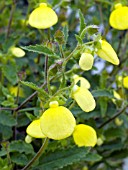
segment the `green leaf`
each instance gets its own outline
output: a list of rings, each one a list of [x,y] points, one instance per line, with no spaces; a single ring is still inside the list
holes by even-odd
[[[114,98],[113,93],[109,90],[104,89],[100,89],[98,90],[94,90],[91,92],[94,97],[103,97]]]
[[[91,153],[89,153],[85,156],[87,157],[83,159],[83,161],[87,161],[96,162],[101,160],[102,158],[103,157],[98,154],[90,152]]]
[[[9,144],[8,148],[8,152],[16,152],[28,154],[34,154],[34,152],[33,148],[31,144],[28,144],[23,141],[19,140],[15,141],[13,141]],[[0,150],[0,156],[5,156],[7,154],[7,150],[6,152],[5,148],[2,148],[1,152]]]
[[[36,45],[25,46],[23,47],[24,46],[20,47],[25,50],[37,53],[42,54],[49,56],[58,56],[49,48],[45,46],[36,44]],[[58,58],[59,57],[57,57],[57,58]]]
[[[46,97],[49,98],[49,95],[43,90],[44,89],[37,86],[37,85],[31,82],[26,82],[28,81],[24,82],[26,81],[20,81],[21,83],[35,90]]]
[[[1,111],[0,114],[0,122],[2,125],[11,126],[9,127],[16,125],[17,123],[15,119],[11,113],[12,112],[5,111]]]
[[[8,127],[9,126],[5,126],[1,124],[0,125],[0,134],[2,134],[2,138],[3,140],[7,140],[11,138],[13,135],[13,133],[12,128]]]
[[[107,97],[100,97],[99,100],[100,108],[101,116],[104,117],[106,113],[108,104],[108,102],[106,98]]]
[[[26,155],[24,154],[18,153],[14,153],[11,157],[12,162],[18,164],[16,165],[25,166],[28,162],[29,161]]]
[[[83,28],[84,30],[86,26],[85,21],[85,19],[80,9],[79,11],[79,15],[80,25],[80,29],[79,33],[80,35],[83,30]]]
[[[83,42],[80,36],[76,34],[75,35],[76,39],[80,45],[81,44],[83,43]]]
[[[81,148],[75,147],[71,148],[70,148],[66,150],[67,149],[63,150],[56,150],[56,151],[52,153],[48,153],[44,158],[42,156],[40,159],[41,162],[39,163],[42,164],[38,166],[34,168],[31,169],[34,170],[43,169],[48,170],[52,169],[53,170],[57,170],[69,165],[72,165],[73,163],[77,163],[84,159],[88,153],[90,149],[91,148],[79,147]]]
[[[67,33],[69,32],[68,25],[67,25],[63,27],[64,38],[65,40],[65,45],[67,43],[69,34]]]
[[[7,79],[8,81],[14,85],[16,84],[18,80],[17,71],[16,65],[12,63],[7,64],[2,66],[2,71],[4,75]]]
[[[0,158],[0,169],[3,170],[12,170],[12,165],[8,165],[8,159],[6,158],[4,159]]]

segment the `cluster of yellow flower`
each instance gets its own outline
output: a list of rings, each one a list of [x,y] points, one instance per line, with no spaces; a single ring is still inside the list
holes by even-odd
[[[27,130],[26,142],[31,142],[31,137],[38,138],[43,138],[47,137],[51,139],[58,140],[64,139],[72,135],[73,133],[73,137],[76,144],[81,147],[82,146],[95,146],[96,142],[97,142],[97,138],[95,130],[90,126],[82,124],[80,124],[76,125],[76,122],[74,117],[70,110],[63,106],[59,106],[58,102],[56,101],[54,101],[49,103],[50,108],[45,111],[40,118],[40,119],[35,120],[28,126],[26,132]]]
[[[72,135],[76,144],[79,146],[95,146],[97,140],[97,136],[95,130],[91,127],[87,125],[81,124],[76,125],[76,122],[74,117],[70,110],[63,106],[59,106],[58,101],[53,101],[49,103],[50,108],[45,111],[39,119],[35,120],[27,127],[27,131],[26,142],[31,143],[32,137],[37,138],[43,138],[47,137],[51,139],[58,140],[64,139]],[[74,75],[74,85],[71,96],[77,103],[83,111],[88,112],[92,111],[95,107],[96,103],[92,95],[88,89],[90,88],[90,84],[85,78]],[[40,29],[45,29],[50,27],[56,24],[58,20],[56,13],[49,7],[48,7],[46,3],[41,3],[40,6],[33,11],[32,12],[29,17],[29,24],[33,27]],[[115,9],[111,14],[110,19],[110,23],[114,28],[119,29],[124,29],[128,28],[128,7],[123,7],[118,4]],[[117,65],[119,64],[119,60],[116,53],[112,47],[108,42],[104,40],[100,40],[101,48],[95,51],[97,55],[111,63]],[[94,59],[91,53],[85,52],[80,56],[79,64],[82,70],[89,70],[92,68]],[[80,87],[76,85],[79,80],[80,82]]]

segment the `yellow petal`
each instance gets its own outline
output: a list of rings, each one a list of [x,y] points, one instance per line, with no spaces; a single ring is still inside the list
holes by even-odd
[[[101,50],[100,48],[97,52],[98,56],[111,63],[115,65],[119,65],[119,60],[116,53],[112,47],[107,41],[103,40],[101,40]]]
[[[28,135],[25,137],[25,142],[27,143],[31,143],[32,141],[32,137]]]
[[[120,93],[117,93],[114,89],[113,94],[115,98],[120,100],[121,98],[122,97],[118,94]]]
[[[123,78],[123,86],[126,88],[128,88],[128,76],[127,76]]]
[[[26,131],[29,136],[36,138],[45,138],[46,137],[42,132],[40,126],[40,119],[36,119],[38,120],[34,120],[27,128]]]
[[[11,50],[11,51],[14,56],[19,58],[24,56],[25,54],[25,52],[20,48],[16,47],[12,47]]]
[[[61,106],[56,106],[58,107],[52,107],[45,111],[41,117],[41,128],[43,133],[49,138],[56,140],[60,140],[68,137],[73,133],[76,123],[75,119],[71,112],[65,107]]]
[[[17,96],[18,88],[18,86],[14,86],[16,87],[10,87],[9,90],[11,93],[12,94],[15,96]],[[19,97],[25,97],[25,95],[23,90],[20,86],[19,93]]]
[[[115,123],[117,126],[121,126],[123,124],[123,120],[122,120],[117,117],[115,119]]]
[[[99,137],[97,140],[97,145],[100,146],[103,144],[103,139]]]
[[[73,137],[76,144],[80,147],[85,146],[89,147],[90,146],[94,147],[95,146],[97,142],[97,138],[96,131],[90,126],[82,124],[78,124],[80,125],[76,125],[75,129],[73,133]]]
[[[74,75],[73,78],[76,85],[79,80],[80,82],[80,87],[82,87],[88,89],[89,89],[91,85],[90,84],[89,82],[86,78],[82,77],[77,76],[79,75]]]
[[[79,87],[76,85],[73,87],[72,96],[83,111],[88,112],[92,111],[92,109],[93,111],[96,105],[95,101],[92,95],[88,89],[81,87]]]
[[[112,12],[110,15],[109,22],[112,27],[119,30],[123,30],[128,29],[128,7],[126,6],[122,6],[121,4],[117,4],[116,7],[117,8],[113,11]]]
[[[51,8],[47,7],[47,4],[43,3],[39,6],[39,7],[32,11],[32,12],[29,17],[29,24],[33,27],[40,29],[44,29],[49,28],[57,23],[58,19],[57,15],[56,14]]]
[[[79,65],[82,70],[86,70],[86,71],[91,69],[93,65],[94,59],[94,57],[89,53],[82,53],[82,54],[79,61]]]

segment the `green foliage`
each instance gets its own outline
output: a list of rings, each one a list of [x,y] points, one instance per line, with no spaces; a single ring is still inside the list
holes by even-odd
[[[75,147],[71,148],[63,150],[59,150],[55,151],[52,153],[48,153],[43,160],[43,161],[40,162],[40,164],[43,164],[36,167],[32,169],[34,170],[41,169],[45,169],[47,170],[52,169],[56,170],[54,169],[61,169],[66,166],[69,165],[73,165],[71,164],[76,163],[82,160],[86,159],[86,157],[90,149],[89,148],[85,148],[81,147],[82,148]]]
[[[33,45],[27,46],[22,47],[22,49],[33,52],[41,54],[48,55],[48,56],[58,58],[57,54],[56,54],[49,48],[45,46],[36,44],[37,45]]]
[[[118,2],[128,6],[127,0],[112,1],[112,0],[95,0],[86,1],[82,0],[78,1],[40,0],[22,1],[8,0],[6,1],[0,1],[0,67],[0,142],[1,146],[0,151],[0,170],[22,169],[35,156],[42,144],[42,139],[33,139],[31,144],[27,144],[25,141],[27,126],[34,120],[40,117],[49,105],[49,101],[57,100],[59,104],[66,107],[72,112],[75,117],[77,124],[86,124],[91,126],[96,130],[97,136],[100,142],[94,148],[78,147],[74,147],[74,141],[71,137],[61,140],[50,140],[45,151],[40,157],[29,169],[38,170],[44,169],[47,170],[57,169],[70,170],[82,170],[86,167],[90,170],[123,170],[124,159],[128,156],[128,116],[127,112],[128,96],[128,91],[123,84],[123,77],[128,76],[128,50],[127,46],[128,38],[128,34],[127,30],[121,31],[111,28],[109,22],[110,13],[114,9],[114,5]],[[83,111],[74,100],[71,95],[74,83],[72,78],[75,74],[87,79],[91,85],[89,90],[95,99],[96,103],[96,109],[88,113]],[[48,30],[39,30],[32,27],[28,24],[28,18],[31,11],[40,5],[38,4],[46,2],[50,8],[55,9],[58,16],[58,23]],[[101,48],[101,44],[100,39],[105,39],[110,43],[120,59],[120,65],[115,66],[108,62],[103,60],[96,56],[97,50]],[[92,70],[88,71],[82,70],[79,66],[79,61],[80,57],[83,52],[87,52],[95,56]],[[13,55],[11,51],[12,47],[21,47],[26,53],[24,57],[19,58]],[[114,93],[115,90],[118,94],[117,97]],[[80,86],[80,82],[77,84]]]

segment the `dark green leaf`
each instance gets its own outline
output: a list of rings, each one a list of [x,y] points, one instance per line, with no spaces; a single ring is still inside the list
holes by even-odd
[[[31,144],[28,144],[23,141],[19,140],[15,141],[13,141],[9,144],[8,149],[9,152],[16,152],[28,154],[34,154],[34,152],[33,148]],[[4,147],[0,152],[0,156],[5,156],[7,153]]]
[[[45,157],[40,159],[41,161],[41,165],[38,166],[32,169],[33,170],[43,169],[48,170],[57,170],[69,165],[71,165],[71,164],[79,162],[85,158],[88,153],[90,149],[88,148],[83,147],[79,148],[77,147],[72,148],[63,150],[58,150],[52,153],[47,154]]]
[[[17,83],[18,79],[16,65],[12,63],[7,64],[2,66],[2,71],[4,75],[7,79],[8,81],[14,85]]]
[[[5,111],[1,111],[0,114],[0,123],[3,125],[9,126],[13,126],[17,124],[17,123],[15,119],[11,113],[12,112]]]
[[[113,93],[111,91],[104,89],[100,89],[98,90],[94,90],[92,91],[92,95],[95,97],[103,97],[114,98]]]

